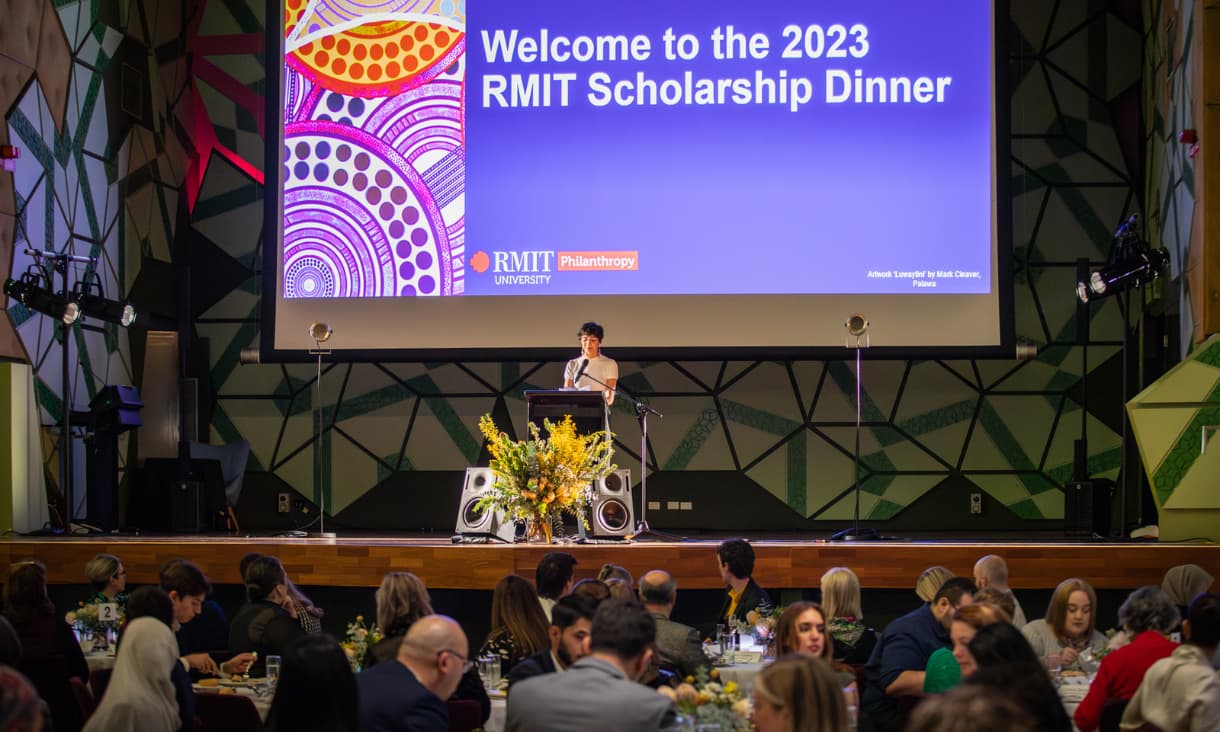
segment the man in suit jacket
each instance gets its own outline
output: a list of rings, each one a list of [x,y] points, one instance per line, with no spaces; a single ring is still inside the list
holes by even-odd
[[[579,660],[564,673],[527,679],[517,684],[508,698],[506,731],[511,732],[566,732],[575,728],[588,732],[667,730],[676,725],[676,712],[673,701],[636,682],[651,661],[656,628],[654,619],[643,606],[631,598],[612,598],[600,604],[592,624],[591,654]]]
[[[717,550],[718,564],[722,579],[728,587],[718,618],[718,623],[730,623],[734,621],[747,622],[748,612],[757,610],[760,615],[770,616],[774,609],[774,605],[765,591],[755,583],[752,577],[755,561],[755,555],[752,546],[744,539],[727,539],[719,545]]]
[[[429,615],[415,622],[401,643],[397,657],[393,660],[378,664],[358,675],[360,729],[364,732],[447,732],[450,725],[445,700],[452,696],[465,672],[470,668],[468,641],[461,627],[451,618],[440,615]]]
[[[549,630],[550,647],[525,659],[511,669],[508,676],[509,690],[519,681],[536,676],[564,671],[578,660],[589,654],[589,643],[592,620],[597,608],[597,602],[587,595],[572,594],[562,598],[554,605]]]
[[[676,602],[676,580],[665,570],[652,570],[639,579],[639,594],[647,610],[652,614],[657,626],[655,649],[661,668],[676,672],[680,678],[696,675],[700,669],[708,666],[708,660],[703,651],[698,631],[694,628],[671,620],[670,616]]]

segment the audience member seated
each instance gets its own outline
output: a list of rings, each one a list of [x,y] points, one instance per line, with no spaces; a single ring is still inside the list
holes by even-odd
[[[726,595],[718,615],[718,623],[731,624],[734,620],[746,623],[748,615],[752,610],[763,616],[770,616],[774,610],[774,605],[768,595],[752,578],[755,562],[755,551],[746,539],[735,538],[724,541],[717,547],[717,558],[720,575],[727,588]]]
[[[930,603],[943,583],[955,576],[953,572],[942,566],[936,565],[926,569],[920,574],[915,587],[915,591],[921,602]]]
[[[677,583],[670,573],[663,570],[652,570],[641,577],[639,584],[640,599],[656,621],[656,642],[654,648],[659,666],[677,674],[679,678],[696,675],[699,670],[708,666],[708,659],[703,650],[699,633],[695,628],[671,620],[670,616],[676,603]]]
[[[20,666],[24,654],[24,650],[21,641],[11,623],[4,615],[0,614],[0,665],[6,665],[16,668]]]
[[[953,614],[949,632],[952,648],[941,648],[934,651],[927,664],[923,690],[925,694],[941,693],[955,687],[963,677],[967,677],[976,671],[975,661],[970,654],[968,646],[978,630],[987,625],[999,622],[1009,622],[1009,615],[992,604],[979,602],[976,594],[974,603],[957,609]]]
[[[575,594],[587,597],[598,604],[610,598],[611,595],[609,587],[606,582],[597,579],[585,578],[574,584],[569,594]]]
[[[126,620],[128,624],[138,618],[149,617],[156,619],[172,630],[174,619],[173,603],[167,593],[158,586],[152,585],[136,589],[128,599]],[[173,685],[178,715],[184,729],[189,730],[195,717],[196,709],[196,701],[191,679],[186,666],[181,663],[173,663],[168,677]]]
[[[128,595],[126,591],[127,573],[119,558],[111,554],[99,553],[85,565],[85,575],[93,590],[93,594],[86,600],[86,604],[114,603],[125,610]]]
[[[1064,670],[1092,672],[1096,669],[1095,663],[1090,663],[1087,659],[1105,647],[1107,642],[1106,637],[1095,629],[1096,596],[1092,587],[1081,578],[1068,578],[1057,586],[1048,605],[1045,618],[1027,623],[1021,630],[1027,640],[1044,663],[1054,666],[1054,657],[1058,656],[1058,666]],[[1086,649],[1093,649],[1082,662],[1079,654]]]
[[[433,614],[430,596],[423,582],[415,575],[409,572],[392,572],[386,574],[375,594],[376,622],[383,635],[383,639],[368,647],[361,665],[364,670],[379,663],[396,658],[398,654],[398,647],[409,629],[418,619]]]
[[[629,583],[623,579],[615,578],[611,578],[603,581],[607,588],[609,597],[624,599],[636,599],[634,591]]]
[[[1169,657],[1155,662],[1147,671],[1142,682],[1126,708],[1120,727],[1125,730],[1138,730],[1142,725],[1151,724],[1164,731],[1202,732],[1206,730],[1220,730],[1220,680],[1212,666],[1212,660],[1220,643],[1220,596],[1213,594],[1199,594],[1190,605],[1182,625],[1185,642],[1174,650]]]
[[[782,658],[762,669],[752,682],[752,720],[758,732],[846,732],[849,728],[849,719],[844,696],[834,672],[824,660],[804,654],[794,654]]]
[[[1178,608],[1181,619],[1185,620],[1187,616],[1187,607],[1195,597],[1203,593],[1209,592],[1214,581],[1214,577],[1196,564],[1185,564],[1170,568],[1163,577],[1162,588]],[[1176,632],[1180,631],[1181,627],[1173,629]]]
[[[317,606],[292,582],[291,578],[286,578],[286,593],[287,599],[283,606],[286,611],[294,618],[306,633],[317,633],[321,632],[320,620],[325,614],[323,610]]]
[[[172,631],[164,622],[152,617],[139,617],[127,624],[117,656],[113,674],[101,702],[84,727],[84,732],[175,732],[182,724],[171,678],[172,667],[178,664],[178,647]]]
[[[824,611],[818,604],[806,601],[799,601],[788,606],[777,621],[774,639],[776,655],[780,656],[797,653],[806,653],[820,658],[836,671],[840,688],[854,687],[856,680],[854,672],[851,668],[844,665],[837,665],[833,660],[833,639],[828,635]]]
[[[516,575],[507,575],[498,582],[493,592],[491,615],[491,630],[479,653],[480,657],[490,654],[501,658],[502,676],[507,676],[512,667],[534,654],[549,648],[548,623],[533,589],[526,580]]]
[[[1003,612],[1007,619],[1011,619],[1016,611],[1017,607],[1014,595],[1010,592],[1002,592],[990,586],[985,588],[981,588],[974,594],[974,603],[987,603],[994,606]]]
[[[967,647],[978,670],[963,682],[959,689],[977,685],[1010,698],[1035,720],[1035,728],[1041,732],[1072,732],[1072,723],[1043,663],[1020,630],[1005,621],[981,627]]]
[[[608,563],[604,563],[600,569],[596,579],[606,582],[612,579],[624,580],[629,587],[634,584],[634,579],[631,573],[625,568],[619,565]]]
[[[900,729],[903,721],[898,698],[922,695],[925,671],[929,659],[935,650],[950,646],[949,627],[953,613],[958,608],[971,604],[975,588],[973,580],[954,576],[940,585],[931,602],[895,620],[884,630],[865,669],[865,686],[862,706],[880,732]]]
[[[1043,732],[1037,726],[1035,719],[1003,690],[981,685],[968,684],[921,703],[914,711],[905,732]]]
[[[862,665],[867,662],[877,641],[877,635],[874,629],[866,626],[863,621],[860,584],[854,572],[846,567],[833,567],[821,577],[821,605],[827,617],[827,630],[833,641],[834,660],[853,665]]]
[[[45,711],[45,705],[30,681],[14,668],[7,665],[0,665],[0,730],[7,732],[41,732],[46,726],[48,720]]]
[[[1157,586],[1147,586],[1135,590],[1119,609],[1119,622],[1131,639],[1130,643],[1104,657],[1087,694],[1076,709],[1074,716],[1075,725],[1082,732],[1091,732],[1098,728],[1104,703],[1111,700],[1128,700],[1135,694],[1147,670],[1155,662],[1170,656],[1178,644],[1167,639],[1167,634],[1179,624],[1179,613],[1169,596]]]
[[[557,600],[571,591],[574,584],[574,569],[578,560],[572,555],[565,552],[548,552],[540,561],[535,571],[535,584],[537,597],[548,623],[551,609]]]
[[[332,636],[325,634],[308,634],[287,645],[282,656],[280,676],[264,728],[265,732],[308,730],[325,730],[329,732],[360,732],[356,681],[344,651]]]
[[[592,598],[574,593],[560,599],[552,609],[552,620],[548,631],[550,647],[531,656],[512,668],[508,676],[509,688],[526,678],[564,671],[581,658],[590,653],[589,642],[592,621],[598,605]]]
[[[448,732],[448,713],[444,700],[452,696],[462,677],[474,664],[469,658],[468,641],[460,626],[450,618],[440,615],[431,615],[414,622],[401,643],[396,661],[383,663],[361,672],[357,677],[361,732]]]
[[[280,561],[275,556],[264,556],[252,561],[245,575],[247,603],[240,608],[230,627],[229,650],[234,653],[254,652],[256,656],[250,668],[251,675],[263,675],[266,655],[282,655],[288,644],[306,634],[302,628],[283,606],[291,601],[287,593],[287,576]]]
[[[204,600],[212,589],[210,582],[197,565],[185,559],[174,559],[166,562],[159,572],[159,584],[169,597],[173,606],[174,622],[177,627],[178,645],[182,663],[190,670],[200,675],[243,674],[249,669],[254,659],[251,653],[240,653],[222,663],[218,664],[209,652],[228,647],[228,625],[223,623],[218,630],[210,626],[215,623],[216,615],[202,614],[205,604]],[[197,622],[207,622],[209,626],[204,633],[192,633],[183,630]],[[224,620],[222,613],[219,621]]]
[[[75,634],[50,601],[47,590],[45,565],[36,561],[26,561],[15,564],[4,589],[4,615],[11,624],[23,648],[22,665],[19,669],[25,671],[31,666],[50,660],[62,663],[68,674],[86,683],[89,677],[89,670]]]
[[[1009,587],[1009,573],[1007,565],[1004,559],[997,555],[988,555],[979,559],[974,566],[974,576],[976,585],[979,590],[988,589],[1001,593],[1009,595],[1016,610],[1009,613],[1013,623],[1019,630],[1028,622],[1019,602]]]
[[[386,629],[386,636],[367,649],[361,668],[367,669],[382,662],[390,661],[396,658],[403,638],[416,621],[433,613],[430,596],[423,582],[414,574],[407,572],[392,572],[385,576],[375,596],[378,627]],[[456,692],[446,701],[467,700],[477,702],[479,709],[479,724],[485,723],[491,714],[490,699],[477,669],[472,668],[463,675]]]
[[[645,608],[636,601],[616,598],[601,603],[591,626],[590,655],[578,660],[564,673],[546,675],[524,680],[515,685],[508,699],[506,730],[510,732],[566,732],[575,728],[587,732],[604,732],[660,730],[672,727],[676,721],[674,701],[636,682],[649,666],[656,629],[655,621]]]

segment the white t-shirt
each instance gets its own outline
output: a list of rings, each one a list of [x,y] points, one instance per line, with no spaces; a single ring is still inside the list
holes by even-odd
[[[606,387],[596,382],[599,381],[608,384],[612,380],[617,381],[619,375],[616,361],[600,353],[596,358],[590,359],[584,373],[579,380],[573,384],[573,388],[580,390],[597,391],[606,391]],[[567,362],[564,372],[564,384],[572,381],[580,367],[580,363],[585,359],[582,355]]]

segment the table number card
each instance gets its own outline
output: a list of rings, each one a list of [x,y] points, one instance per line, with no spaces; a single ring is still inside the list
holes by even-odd
[[[104,622],[112,622],[117,623],[120,619],[117,603],[100,603],[97,605],[98,611],[98,620]]]

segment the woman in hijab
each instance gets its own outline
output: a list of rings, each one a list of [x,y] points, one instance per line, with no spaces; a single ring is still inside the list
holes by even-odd
[[[171,669],[178,661],[178,647],[173,632],[160,620],[148,616],[135,619],[127,625],[109,685],[98,707],[85,726],[83,732],[173,732],[181,727],[173,683],[170,679]]]
[[[1173,567],[1168,570],[1163,578],[1162,589],[1177,607],[1181,618],[1188,617],[1187,608],[1194,598],[1210,589],[1214,580],[1213,576],[1195,564],[1186,564]],[[1180,624],[1173,632],[1180,632]]]

